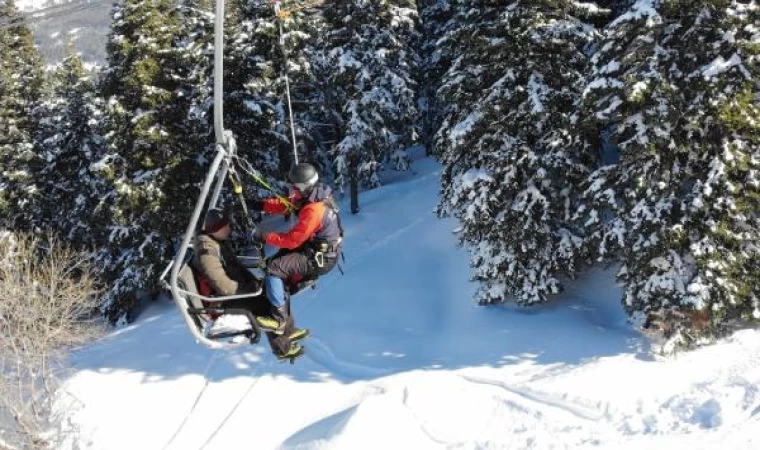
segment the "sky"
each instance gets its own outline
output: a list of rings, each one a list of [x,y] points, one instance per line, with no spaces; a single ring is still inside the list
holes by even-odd
[[[73,370],[57,402],[69,435],[57,448],[65,450],[202,449],[521,449],[760,449],[760,330],[744,330],[710,347],[666,357],[659,354],[659,345],[630,327],[622,310],[612,268],[591,270],[574,282],[552,304],[526,309],[508,305],[484,307],[475,305],[467,250],[456,245],[456,220],[435,217],[441,166],[419,155],[412,173],[398,175],[381,188],[362,194],[360,214],[343,213],[346,232],[345,276],[336,270],[320,280],[317,288],[296,296],[293,306],[298,325],[312,329],[305,356],[292,365],[275,360],[265,343],[233,350],[210,350],[194,341],[172,300],[160,299],[149,305],[136,322],[73,354]]]

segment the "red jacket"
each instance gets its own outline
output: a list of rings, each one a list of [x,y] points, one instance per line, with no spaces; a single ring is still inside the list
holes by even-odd
[[[293,249],[300,247],[314,237],[321,229],[327,208],[323,201],[307,203],[300,211],[297,224],[287,232],[280,233],[276,232],[269,233],[265,235],[265,240],[267,244],[280,248]],[[268,214],[284,214],[288,212],[288,208],[284,202],[279,198],[269,198],[264,201],[264,207],[263,211]],[[296,191],[288,200],[295,204],[301,203],[302,199],[301,193]]]

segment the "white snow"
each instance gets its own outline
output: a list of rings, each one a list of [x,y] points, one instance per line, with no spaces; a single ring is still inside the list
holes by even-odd
[[[493,177],[491,175],[487,170],[483,169],[470,169],[461,176],[461,183],[464,188],[471,189],[480,181],[485,181],[483,182],[489,183],[493,181]]]
[[[751,79],[751,77],[746,69],[743,65],[741,57],[735,53],[726,61],[721,55],[712,62],[701,69],[701,71],[705,79],[712,78],[726,72],[734,67],[739,67],[744,75]]]
[[[15,4],[18,10],[24,12],[33,11],[48,6],[51,2],[48,0],[16,0]]]
[[[537,73],[532,73],[528,83],[528,91],[532,114],[540,114],[544,112],[545,108],[543,102],[549,90],[545,83],[542,75]]]
[[[622,14],[609,24],[607,28],[613,28],[624,22],[631,22],[646,19],[646,27],[652,27],[661,23],[663,19],[659,14],[655,6],[655,0],[638,0],[626,13]]]
[[[244,103],[245,107],[250,111],[257,115],[262,115],[263,113],[261,107],[258,102],[253,101],[249,100],[245,100]]]
[[[632,99],[636,99],[649,88],[649,81],[638,81],[632,86],[631,91],[629,98]]]
[[[299,324],[311,329],[306,356],[294,365],[276,363],[265,343],[239,350],[217,353],[195,343],[171,301],[162,300],[152,304],[139,320],[73,355],[76,370],[67,382],[60,402],[70,408],[67,420],[78,433],[81,450],[173,449],[177,450],[282,449],[668,449],[721,449],[748,450],[760,447],[760,330],[747,330],[707,348],[674,357],[657,356],[657,347],[630,327],[622,310],[613,270],[585,273],[550,305],[529,309],[477,306],[471,301],[477,286],[472,283],[467,250],[456,247],[456,221],[435,218],[441,166],[427,159],[415,163],[416,176],[361,195],[361,214],[345,214],[346,242],[345,277],[336,270],[322,279],[317,289],[297,296],[293,306]],[[73,434],[59,449],[73,449]]]
[[[592,2],[574,1],[573,0],[572,4],[581,11],[589,15],[597,15],[609,10],[604,8],[600,8],[598,5]]]
[[[449,134],[449,139],[453,146],[459,145],[470,133],[475,125],[482,121],[484,117],[483,113],[477,110],[470,114],[463,120],[456,125]]]
[[[603,74],[610,74],[615,72],[619,70],[620,68],[620,64],[618,61],[614,60],[608,63],[604,66],[598,69],[598,73]]]

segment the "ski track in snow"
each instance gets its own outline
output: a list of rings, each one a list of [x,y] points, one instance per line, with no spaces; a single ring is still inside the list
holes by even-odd
[[[238,409],[243,402],[243,401],[247,399],[252,391],[261,379],[261,377],[257,376],[252,381],[248,388],[245,392],[228,412],[223,419],[216,427],[200,447],[200,450],[205,449],[210,444],[220,431],[228,422],[230,418]],[[267,368],[271,363],[271,362],[266,364]]]
[[[443,440],[438,438],[425,426],[423,421],[412,407],[409,406],[408,402],[410,394],[408,386],[403,388],[403,397],[402,402],[404,406],[410,413],[413,416],[421,430],[430,440],[436,444],[446,446],[446,448],[453,448],[465,444],[465,442],[452,442]]]
[[[390,370],[371,367],[340,360],[334,354],[325,344],[314,336],[310,336],[307,343],[304,344],[307,349],[305,356],[325,368],[332,374],[344,379],[352,381],[368,378],[376,378],[388,375],[393,372]]]
[[[489,385],[500,388],[510,393],[539,404],[550,407],[555,408],[581,419],[595,422],[605,418],[606,413],[576,404],[571,403],[549,394],[533,391],[529,389],[512,387],[501,381],[463,375],[462,378],[473,383]]]
[[[216,360],[218,353],[214,352],[212,355],[203,374],[204,382],[202,387],[199,391],[191,407],[169,440],[162,448],[164,450],[169,449],[175,440],[180,434],[195,411],[201,399],[206,392],[210,382],[210,379],[208,375]]]

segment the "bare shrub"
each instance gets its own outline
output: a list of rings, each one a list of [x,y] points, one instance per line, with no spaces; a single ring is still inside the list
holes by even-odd
[[[53,412],[53,401],[65,366],[68,349],[92,340],[102,329],[95,312],[98,304],[98,289],[90,264],[91,256],[72,250],[52,236],[42,238],[6,233],[0,236],[0,376],[0,427],[7,430],[0,439],[8,445],[25,449],[47,448],[57,437],[50,431],[57,428]]]

